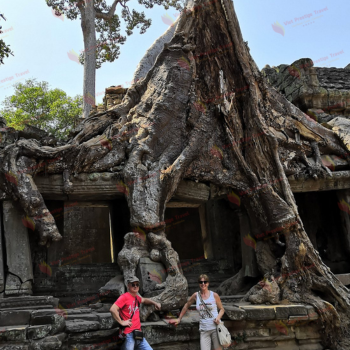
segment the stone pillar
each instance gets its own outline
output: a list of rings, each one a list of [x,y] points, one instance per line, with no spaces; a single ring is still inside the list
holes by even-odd
[[[337,192],[338,202],[338,206],[340,210],[341,221],[342,225],[342,229],[344,238],[343,242],[345,250],[347,254],[350,254],[350,189],[346,189],[344,190],[338,190]]]
[[[257,263],[255,251],[256,242],[251,232],[249,219],[247,214],[241,210],[239,215],[240,229],[241,238],[242,258],[242,268],[244,275],[248,277],[255,277],[259,276],[258,266]]]
[[[3,244],[4,240],[3,231],[2,226],[3,228],[2,221],[3,217],[2,212],[2,203],[0,203],[0,228],[0,298],[3,298],[4,296],[5,283],[4,266],[4,259],[3,252],[4,254]]]
[[[6,251],[6,259],[8,268],[5,292],[6,296],[25,295],[32,295],[32,287],[33,275],[32,264],[28,231],[22,220],[22,215],[12,201],[3,201],[3,222]]]

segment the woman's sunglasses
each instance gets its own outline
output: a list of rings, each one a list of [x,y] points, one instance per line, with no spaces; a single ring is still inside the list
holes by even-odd
[[[139,284],[137,283],[132,283],[131,286],[134,287],[139,287]]]
[[[197,283],[202,284],[207,284],[209,282],[207,281],[200,281]]]

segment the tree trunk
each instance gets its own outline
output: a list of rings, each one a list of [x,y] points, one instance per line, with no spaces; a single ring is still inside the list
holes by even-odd
[[[84,67],[83,90],[83,118],[87,118],[89,115],[93,105],[95,105],[95,90],[96,68],[96,41],[95,22],[94,0],[86,0],[84,9],[85,10],[81,11],[82,16],[81,23],[83,35],[84,43]]]
[[[320,160],[320,154],[336,154],[348,159],[347,150],[333,132],[306,118],[304,114],[266,84],[243,40],[231,0],[205,2],[200,0],[194,8],[183,11],[173,37],[160,54],[146,76],[130,88],[122,103],[110,111],[92,116],[85,121],[79,134],[65,146],[54,148],[41,148],[36,141],[21,140],[4,151],[1,171],[6,192],[19,200],[32,221],[46,207],[39,194],[34,204],[29,194],[35,189],[33,181],[26,180],[25,174],[18,179],[19,186],[14,186],[9,177],[28,163],[47,158],[62,157],[58,162],[47,169],[48,173],[63,173],[66,192],[72,191],[69,174],[109,171],[118,164],[124,169],[118,173],[130,209],[131,225],[145,233],[144,242],[139,234],[129,233],[125,236],[125,245],[118,259],[126,277],[133,274],[139,257],[149,255],[154,261],[163,261],[169,271],[165,291],[154,299],[161,303],[164,311],[183,305],[187,296],[187,283],[178,264],[179,258],[164,234],[164,214],[166,206],[182,178],[215,184],[228,193],[233,190],[239,194],[251,221],[254,234],[257,239],[257,259],[260,269],[265,275],[264,281],[252,289],[246,297],[252,302],[279,302],[284,299],[298,303],[303,302],[314,305],[326,327],[326,334],[331,342],[335,343],[334,333],[340,327],[339,314],[346,323],[350,307],[349,292],[335,277],[323,263],[304,230],[286,175],[291,169],[300,176],[329,176]],[[286,243],[284,256],[273,259],[273,239],[267,243],[258,241],[263,232],[284,234]],[[50,228],[54,235],[47,235],[44,222],[37,226],[43,243],[58,239],[57,232]],[[143,320],[152,312],[152,308],[144,308],[141,312]],[[317,165],[311,166],[306,158],[314,156]]]

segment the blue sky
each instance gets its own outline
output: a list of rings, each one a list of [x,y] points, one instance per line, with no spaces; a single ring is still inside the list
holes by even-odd
[[[244,37],[259,68],[263,68],[265,64],[276,65],[283,63],[291,63],[298,59],[308,57],[319,62],[316,66],[344,67],[350,63],[350,29],[349,20],[350,0],[310,0],[306,1],[298,0],[291,1],[271,0],[235,0],[234,4]],[[39,81],[47,81],[52,88],[60,88],[72,96],[82,94],[83,74],[83,66],[68,58],[68,53],[72,50],[79,54],[83,47],[83,39],[79,20],[72,21],[65,18],[61,19],[54,16],[44,0],[4,0],[0,6],[0,12],[5,14],[7,21],[1,20],[2,30],[6,32],[0,36],[6,43],[10,44],[15,56],[5,60],[5,65],[0,66],[0,102],[13,93],[13,83],[34,77]],[[97,71],[96,82],[97,102],[102,102],[105,87],[113,85],[129,86],[138,63],[147,49],[168,27],[171,20],[175,20],[178,14],[175,9],[165,10],[158,6],[150,10],[145,10],[147,16],[152,19],[152,25],[143,36],[136,30],[122,47],[119,59],[112,63],[106,63]],[[130,2],[140,9],[135,0]],[[1,81],[13,76],[12,81]],[[309,18],[301,19],[308,14]],[[106,1],[112,4],[112,0]]]

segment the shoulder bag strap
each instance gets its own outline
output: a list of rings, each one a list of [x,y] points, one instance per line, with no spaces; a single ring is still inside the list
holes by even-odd
[[[199,290],[198,295],[200,299],[200,300],[204,306],[211,317],[214,318],[213,314],[211,312],[208,308],[206,304],[204,302],[201,296],[200,292]]]
[[[130,318],[132,320],[133,317],[136,310],[136,306],[140,304],[139,303],[137,299],[137,297],[135,297],[135,307],[132,314]],[[120,327],[124,330],[126,327],[122,327],[124,326]]]

